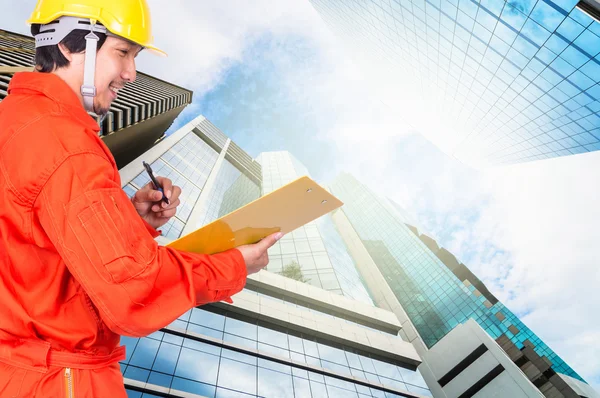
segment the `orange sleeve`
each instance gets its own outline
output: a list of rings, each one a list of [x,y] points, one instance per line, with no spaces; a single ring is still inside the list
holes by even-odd
[[[162,234],[162,231],[154,229],[150,224],[143,219],[142,220],[147,230],[151,235],[154,239]]]
[[[53,243],[74,277],[83,287],[100,312],[103,320],[115,333],[133,336],[145,336],[169,324],[190,308],[206,303],[227,300],[245,286],[247,273],[243,257],[237,248],[213,256],[183,252],[157,245],[151,234],[152,228],[141,219],[127,196],[115,180],[115,171],[107,159],[95,154],[71,155],[56,169],[43,187],[34,205],[34,213],[42,228]]]

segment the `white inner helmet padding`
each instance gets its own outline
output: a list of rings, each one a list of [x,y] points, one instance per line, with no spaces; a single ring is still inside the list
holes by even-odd
[[[97,24],[89,19],[80,18],[67,16],[63,16],[48,24],[41,25],[40,29],[40,33],[35,36],[35,40],[36,48],[46,46],[57,45],[71,32],[76,29],[85,30],[90,30],[89,34],[85,36],[86,43],[85,56],[83,85],[81,87],[81,93],[83,97],[84,107],[88,112],[94,112],[93,100],[96,95],[96,88],[94,83],[97,46],[99,38],[94,32],[111,35],[105,27]]]
[[[85,30],[90,30],[94,32],[107,34],[107,30],[104,26],[90,23],[92,22],[88,19],[67,16],[63,16],[47,24],[40,26],[40,32],[35,37],[36,48],[45,46],[56,45],[60,43],[69,33],[76,29]]]

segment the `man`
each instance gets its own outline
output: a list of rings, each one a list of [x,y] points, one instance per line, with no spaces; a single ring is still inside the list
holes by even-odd
[[[36,71],[14,74],[8,93],[0,108],[0,397],[102,397],[118,398],[126,396],[118,362],[126,357],[124,347],[119,347],[120,335],[144,336],[167,325],[191,308],[206,303],[228,299],[244,287],[247,275],[263,268],[268,263],[267,250],[281,235],[272,235],[258,243],[210,256],[181,252],[158,246],[153,238],[159,234],[156,230],[175,215],[181,190],[165,178],[159,178],[170,204],[161,204],[162,194],[149,185],[139,190],[131,200],[124,194],[113,157],[98,136],[99,127],[86,111],[104,116],[121,88],[136,78],[135,57],[143,48],[159,52],[152,44],[149,11],[144,0],[39,0],[30,22],[36,39]]]

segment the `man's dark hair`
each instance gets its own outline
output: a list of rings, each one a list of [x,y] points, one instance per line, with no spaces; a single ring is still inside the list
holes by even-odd
[[[60,68],[68,66],[69,62],[63,55],[57,45],[53,45],[36,48],[35,63],[37,71],[48,73]],[[91,31],[77,29],[69,33],[61,42],[70,53],[80,53],[85,51],[86,45],[85,36]],[[97,49],[99,50],[106,40],[106,34],[95,32],[99,39]],[[32,35],[36,36],[40,31],[41,24],[32,24],[31,31]]]

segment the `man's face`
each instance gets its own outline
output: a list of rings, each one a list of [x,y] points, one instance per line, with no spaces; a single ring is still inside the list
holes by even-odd
[[[117,97],[118,91],[124,87],[126,83],[133,82],[136,78],[136,73],[135,58],[142,48],[141,46],[130,42],[123,39],[109,36],[97,54],[96,64],[95,79],[96,95],[94,99],[94,112],[98,115],[105,115],[109,110],[111,104]]]

